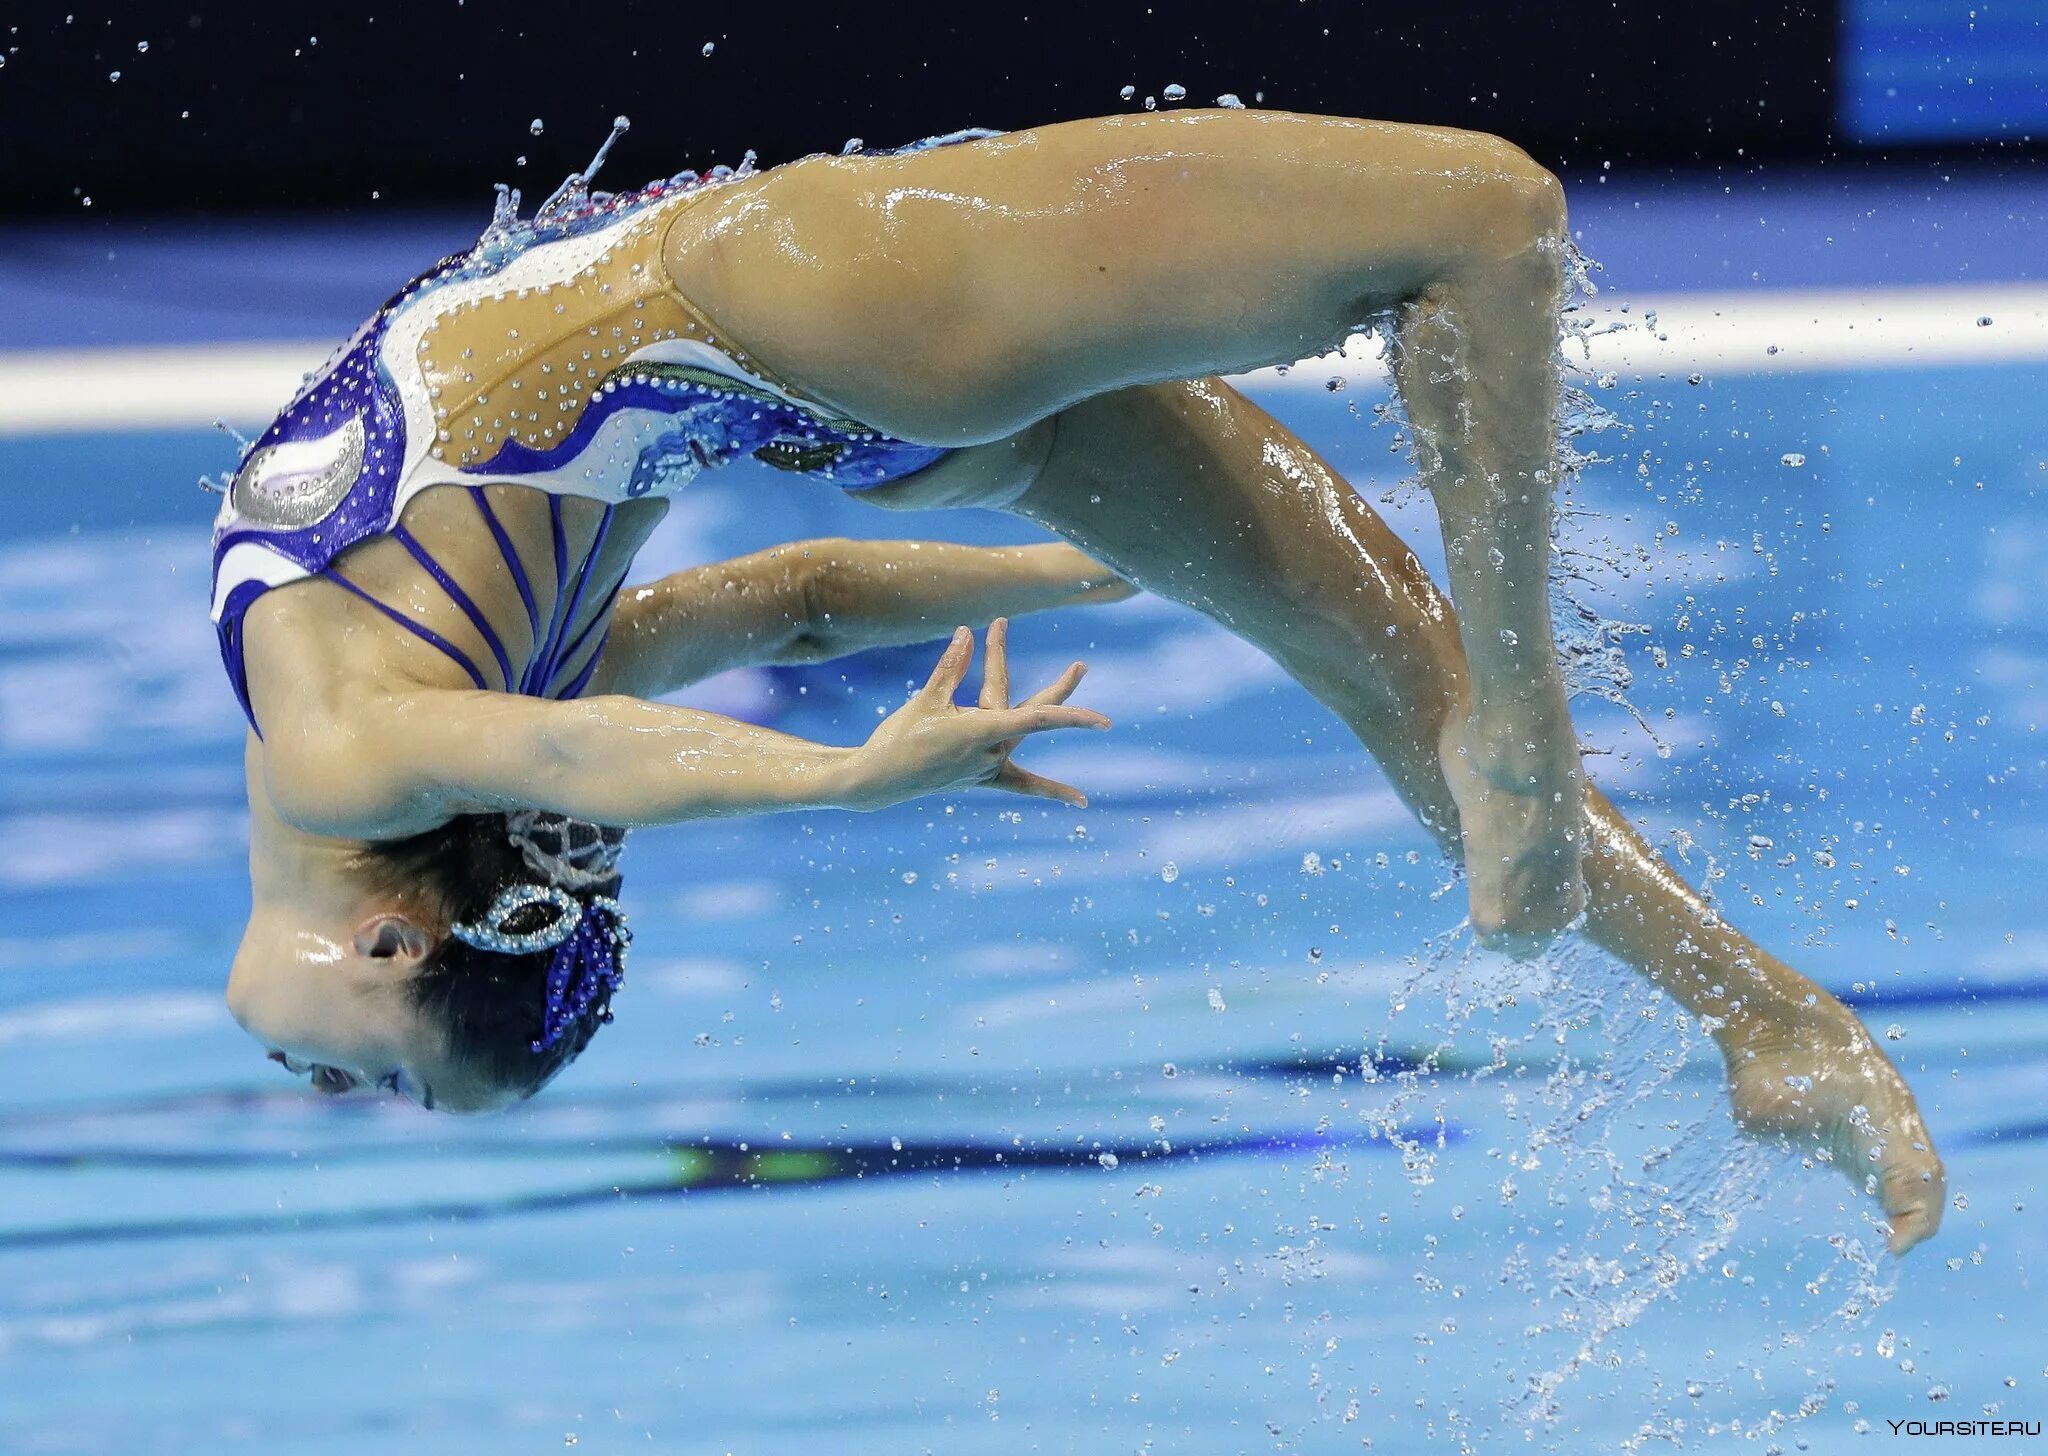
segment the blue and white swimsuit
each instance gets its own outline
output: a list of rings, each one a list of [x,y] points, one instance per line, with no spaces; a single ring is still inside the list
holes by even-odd
[[[945,450],[885,437],[768,379],[671,284],[661,257],[669,224],[704,191],[736,173],[723,168],[702,177],[690,172],[626,195],[568,193],[527,223],[502,215],[469,254],[451,258],[410,284],[363,326],[251,447],[237,470],[214,527],[212,614],[233,688],[252,722],[242,629],[250,604],[271,588],[314,577],[337,582],[458,662],[476,685],[542,696],[573,697],[587,684],[603,649],[561,639],[583,603],[612,512],[626,500],[674,494],[703,471],[748,453],[775,466],[856,489],[892,481],[933,463]],[[462,587],[399,524],[405,505],[422,490],[439,484],[469,487],[481,527],[495,537],[532,619],[533,659],[515,664]],[[491,661],[475,661],[444,638],[338,575],[334,564],[351,546],[383,534],[399,540],[482,635]],[[481,487],[490,483],[526,486],[547,493],[555,522],[555,620],[542,622],[534,589]],[[573,495],[604,504],[596,542],[573,564],[565,551],[560,500]]]

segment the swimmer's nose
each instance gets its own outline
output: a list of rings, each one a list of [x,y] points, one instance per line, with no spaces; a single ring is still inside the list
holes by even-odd
[[[287,1064],[286,1054],[279,1050],[272,1050],[267,1053],[267,1059],[282,1066]]]

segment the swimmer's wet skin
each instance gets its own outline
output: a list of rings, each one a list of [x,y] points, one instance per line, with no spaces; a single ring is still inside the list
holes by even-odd
[[[238,473],[217,533],[215,611],[231,676],[248,712],[254,910],[229,986],[234,1012],[267,1045],[341,1090],[360,1081],[432,1089],[440,1107],[488,1107],[537,1090],[607,1017],[627,934],[608,909],[617,873],[561,857],[579,822],[625,826],[808,807],[862,808],[979,786],[1082,803],[1078,790],[1027,773],[1010,754],[1031,733],[1107,722],[1068,703],[1082,668],[1011,707],[1002,617],[1149,590],[1205,613],[1272,656],[1352,729],[1445,850],[1466,862],[1473,928],[1486,945],[1529,955],[1574,923],[1714,1029],[1741,1125],[1829,1157],[1881,1202],[1897,1252],[1936,1230],[1944,1175],[1906,1085],[1847,1009],[1725,923],[1584,779],[1553,648],[1547,590],[1565,216],[1557,181],[1508,143],[1472,133],[1275,113],[1191,111],[1085,122],[667,183],[611,199],[570,186],[528,224],[501,218],[479,247],[408,286],[260,439]],[[1038,521],[1073,544],[995,551],[920,543],[809,542],[620,589],[668,495],[742,452],[848,489],[881,508],[980,505]],[[1308,446],[1213,375],[1316,354],[1371,319],[1383,322],[1449,552],[1449,602],[1379,517]],[[955,706],[974,643],[960,628],[925,687],[858,748],[834,748],[651,700],[729,666],[822,658],[992,620],[980,702]]]

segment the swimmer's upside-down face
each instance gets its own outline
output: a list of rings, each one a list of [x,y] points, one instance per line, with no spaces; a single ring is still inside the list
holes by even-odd
[[[447,1030],[419,1004],[414,983],[437,946],[437,937],[402,913],[371,913],[354,924],[320,925],[304,914],[260,905],[252,914],[230,975],[227,997],[230,1013],[262,1046],[270,1059],[297,1075],[310,1075],[315,1089],[334,1096],[368,1086],[392,1090],[429,1109],[465,1112],[496,1109],[519,1099],[532,1089],[494,1082],[452,1051]]]

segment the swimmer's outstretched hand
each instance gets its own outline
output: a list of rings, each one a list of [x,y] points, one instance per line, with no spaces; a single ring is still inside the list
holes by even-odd
[[[1077,661],[1054,682],[1016,705],[1011,704],[1006,650],[1007,620],[999,617],[988,628],[986,660],[978,707],[963,708],[953,700],[969,669],[974,651],[974,634],[965,626],[958,628],[925,686],[878,726],[866,744],[854,752],[846,808],[876,809],[925,795],[972,787],[987,787],[1086,807],[1086,798],[1078,789],[1020,768],[1010,758],[1014,749],[1028,735],[1061,728],[1108,729],[1109,719],[1092,710],[1064,705],[1085,674],[1085,665]]]

